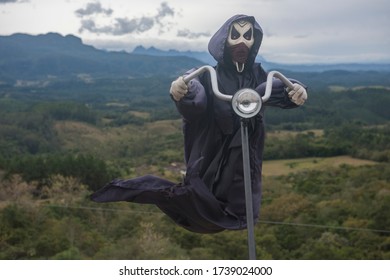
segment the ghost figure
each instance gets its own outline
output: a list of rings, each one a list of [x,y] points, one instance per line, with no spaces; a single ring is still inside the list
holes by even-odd
[[[216,233],[226,229],[237,230],[246,228],[246,216],[240,124],[240,118],[234,113],[230,103],[216,98],[213,93],[208,73],[204,73],[186,84],[182,76],[172,82],[170,94],[183,120],[184,147],[186,174],[182,182],[173,182],[151,175],[126,180],[116,179],[91,195],[93,201],[100,202],[125,201],[139,203],[155,204],[177,224],[191,231],[201,233]],[[208,49],[217,62],[215,68],[217,75],[219,91],[227,95],[232,95],[240,89],[245,88],[255,89],[260,95],[264,95],[267,73],[255,60],[263,38],[263,33],[260,26],[252,16],[236,15],[226,21],[210,40]],[[251,184],[254,222],[258,221],[261,198],[261,176],[264,141],[264,113],[266,106],[276,106],[282,108],[295,108],[304,103],[307,97],[306,88],[297,81],[292,80],[295,89],[287,91],[281,81],[274,80],[271,96],[258,114],[250,119],[248,126]]]

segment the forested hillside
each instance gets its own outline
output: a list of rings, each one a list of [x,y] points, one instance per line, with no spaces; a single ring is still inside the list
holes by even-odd
[[[116,177],[129,178],[149,173],[173,180],[180,180],[183,161],[181,122],[168,93],[172,78],[161,74],[157,77],[131,78],[103,78],[80,76],[76,79],[36,80],[0,83],[0,259],[247,259],[246,231],[229,231],[212,235],[201,235],[188,232],[176,226],[153,206],[124,203],[96,204],[87,199],[90,193]],[[290,110],[266,108],[266,122],[267,136],[264,156],[267,162],[278,160],[279,175],[265,175],[260,221],[256,226],[256,245],[259,259],[390,259],[390,117],[390,86],[389,73],[331,71],[319,73],[286,73],[309,86],[309,100],[302,108]],[[319,164],[325,159],[337,159],[350,159],[327,166]],[[304,157],[309,164],[299,164]]]
[[[9,82],[38,80],[43,83],[66,78],[90,78],[103,77],[116,78],[120,77],[124,78],[141,77],[156,75],[163,75],[169,72],[173,75],[177,75],[186,69],[201,65],[201,62],[193,58],[183,56],[181,57],[153,57],[142,55],[135,55],[124,52],[113,52],[97,49],[91,46],[83,44],[80,38],[70,35],[65,36],[55,33],[50,33],[35,36],[26,34],[14,34],[10,36],[0,36],[0,81],[4,81]]]

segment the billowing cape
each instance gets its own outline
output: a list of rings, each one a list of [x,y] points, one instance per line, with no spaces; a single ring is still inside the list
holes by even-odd
[[[127,180],[117,179],[109,183],[91,196],[92,200],[100,202],[125,201],[139,203],[155,204],[179,225],[193,232],[206,233],[213,233],[228,229],[234,230],[246,228],[245,200],[240,126],[240,119],[233,111],[230,103],[216,99],[212,91],[208,73],[204,73],[190,82],[188,94],[182,99],[175,103],[183,119],[183,123],[185,158],[187,168],[185,177],[182,182],[176,183],[155,176],[149,175]],[[209,52],[217,61],[216,69],[219,89],[224,94],[232,95],[241,88],[251,88],[256,90],[260,95],[264,95],[266,74],[261,65],[255,62],[256,55],[260,47],[263,35],[262,29],[252,16],[236,15],[226,21],[210,40],[209,45]],[[261,178],[262,158],[264,141],[263,107],[259,114],[251,119],[248,126],[251,179],[254,220],[258,220],[261,197]],[[230,26],[234,21],[244,19],[253,22],[255,40],[243,72],[238,73],[225,49],[225,45]],[[297,107],[289,99],[282,83],[278,81],[274,83],[272,93],[267,105],[289,108]]]

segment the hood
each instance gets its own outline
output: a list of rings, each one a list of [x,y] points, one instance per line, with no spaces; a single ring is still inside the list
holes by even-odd
[[[230,27],[232,23],[238,20],[244,20],[248,21],[252,23],[254,27],[254,37],[255,41],[251,49],[247,62],[248,66],[251,66],[254,62],[260,47],[263,37],[263,33],[262,29],[253,16],[242,15],[236,15],[227,20],[222,26],[212,37],[209,42],[208,48],[210,53],[218,63],[231,63],[229,58],[227,59],[225,51],[226,42],[229,34]]]

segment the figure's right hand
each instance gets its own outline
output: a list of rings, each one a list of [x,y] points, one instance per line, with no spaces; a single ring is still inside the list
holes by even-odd
[[[184,81],[183,77],[181,76],[171,83],[170,93],[174,100],[176,101],[180,101],[188,92],[188,87]]]

